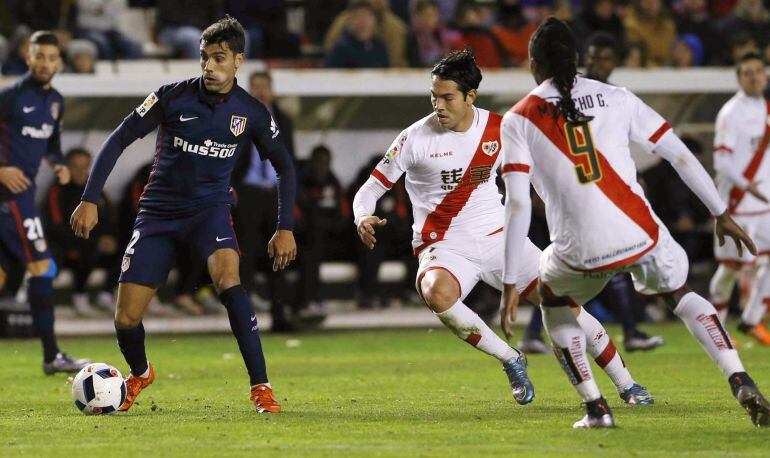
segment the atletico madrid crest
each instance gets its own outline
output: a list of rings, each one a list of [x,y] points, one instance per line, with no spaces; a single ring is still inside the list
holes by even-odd
[[[124,256],[122,260],[121,266],[121,270],[122,272],[126,272],[130,268],[131,262],[131,258],[127,256]]]
[[[486,142],[482,143],[482,150],[486,155],[490,156],[490,157],[495,155],[499,150],[499,145],[498,141],[488,141],[490,142]]]
[[[230,130],[236,137],[243,133],[245,129],[247,118],[245,117],[232,115],[231,119]]]

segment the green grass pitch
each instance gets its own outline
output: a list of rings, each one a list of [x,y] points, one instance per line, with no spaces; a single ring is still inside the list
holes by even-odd
[[[606,376],[594,365],[594,372],[620,426],[614,430],[574,431],[570,425],[583,414],[578,398],[552,355],[531,356],[529,373],[536,387],[536,400],[526,407],[515,404],[498,363],[459,341],[446,330],[342,332],[294,336],[266,335],[264,340],[271,380],[285,412],[276,415],[256,414],[249,402],[246,374],[235,343],[230,336],[148,336],[148,353],[159,378],[142,395],[129,413],[103,417],[85,417],[74,407],[65,375],[46,377],[41,372],[39,344],[35,341],[0,341],[0,456],[82,456],[96,454],[147,456],[546,456],[769,456],[770,430],[756,430],[731,395],[726,381],[681,324],[673,324],[647,328],[666,337],[667,346],[650,353],[623,354],[636,380],[647,386],[656,398],[654,406],[634,407],[624,405]],[[68,351],[127,369],[112,338],[62,339],[62,346]],[[766,392],[770,392],[770,349],[744,347],[741,353],[748,370]]]

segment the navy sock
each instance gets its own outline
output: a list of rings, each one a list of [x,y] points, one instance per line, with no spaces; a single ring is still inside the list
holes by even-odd
[[[118,344],[123,355],[130,368],[132,374],[136,376],[141,376],[148,368],[148,364],[144,346],[145,336],[145,331],[142,322],[134,328],[120,329],[116,322],[115,326]]]
[[[535,339],[542,340],[542,331],[543,325],[542,314],[539,307],[536,304],[532,313],[532,316],[524,333],[524,339]]]
[[[225,306],[227,310],[231,328],[236,339],[250,378],[251,386],[268,382],[265,360],[263,352],[254,310],[251,301],[242,285],[236,285],[220,293],[220,299]]]
[[[50,362],[54,360],[59,350],[54,333],[54,313],[52,299],[53,285],[52,287],[53,279],[49,277],[44,277],[34,276],[29,279],[28,286],[28,299],[33,319],[33,324],[40,337],[42,343],[44,356],[44,362]]]

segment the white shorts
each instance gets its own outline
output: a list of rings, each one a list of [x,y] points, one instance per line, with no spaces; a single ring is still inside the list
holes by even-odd
[[[428,271],[436,269],[443,269],[449,272],[456,280],[460,288],[460,300],[464,299],[478,282],[482,281],[498,290],[502,290],[503,285],[504,251],[504,234],[502,231],[476,240],[459,241],[440,241],[424,249],[418,256],[419,264],[416,282],[417,291],[421,294],[420,284],[423,277]],[[538,269],[541,252],[527,237],[522,253],[521,267],[516,279],[516,285],[523,298],[537,285]]]
[[[754,242],[760,255],[766,255],[770,254],[770,212],[757,215],[732,215],[737,224],[742,227]],[[725,237],[725,244],[720,247],[716,236],[714,236],[714,255],[716,260],[722,262],[729,261],[745,263],[753,262],[755,257],[752,255],[743,246],[743,256],[739,256],[735,243],[731,237]]]
[[[651,295],[675,291],[685,284],[688,276],[689,264],[686,252],[671,236],[667,231],[661,228],[658,244],[642,257],[624,266],[604,271],[582,271],[571,268],[553,253],[553,244],[543,252],[540,265],[540,282],[549,298],[562,298],[572,307],[582,306],[600,293],[610,279],[619,272],[631,273],[636,291],[646,295]]]

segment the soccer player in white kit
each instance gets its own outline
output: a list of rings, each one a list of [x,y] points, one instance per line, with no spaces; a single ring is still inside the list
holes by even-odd
[[[676,243],[650,207],[636,178],[636,169],[629,152],[629,139],[667,160],[716,217],[716,233],[722,242],[726,234],[755,252],[753,242],[731,218],[709,175],[661,116],[627,90],[577,76],[577,47],[574,35],[566,24],[551,16],[536,30],[530,41],[530,68],[539,86],[506,113],[501,129],[504,159],[502,168],[506,185],[505,264],[502,314],[514,312],[518,304],[517,277],[530,219],[530,180],[544,201],[552,243],[541,255],[539,271],[544,323],[562,367],[586,405],[586,415],[572,427],[614,427],[613,416],[594,379],[586,354],[586,338],[570,308],[580,306],[597,294],[615,272],[629,272],[639,293],[660,294],[728,379],[732,392],[757,426],[767,425],[770,406],[745,370],[711,303],[687,288],[688,261],[685,251]]]
[[[770,345],[770,334],[762,321],[770,301],[770,266],[767,259],[770,254],[770,204],[767,197],[770,193],[770,156],[767,152],[770,141],[770,102],[763,97],[768,80],[764,61],[758,53],[748,53],[741,58],[736,66],[738,82],[741,89],[722,107],[717,117],[714,144],[714,159],[717,187],[723,200],[728,203],[728,210],[735,220],[755,242],[758,252],[757,258],[746,251],[740,254],[735,244],[728,240],[721,246],[715,244],[714,252],[719,266],[710,283],[710,295],[723,321],[726,316],[728,302],[742,265],[756,261],[758,267],[756,277],[738,327],[744,333],[753,337],[763,345]]]
[[[532,401],[534,392],[525,371],[526,359],[493,332],[479,316],[461,302],[480,280],[500,290],[502,286],[504,208],[494,179],[502,159],[500,133],[501,116],[473,105],[482,76],[470,51],[460,51],[448,55],[433,68],[431,90],[434,113],[415,123],[400,134],[354,198],[353,207],[359,238],[371,249],[375,243],[375,229],[387,223],[373,215],[377,200],[404,174],[414,213],[414,230],[413,247],[420,263],[416,282],[417,290],[437,317],[460,338],[478,349],[500,360],[511,384],[515,399],[522,405]],[[603,326],[586,311],[577,310],[579,320],[597,350],[595,356],[615,384],[622,399],[629,404],[651,404],[652,396],[639,384],[635,383]],[[521,257],[521,269],[515,276],[519,294],[539,303],[536,288],[540,250],[527,239]],[[504,322],[505,334],[510,338],[509,322]]]

